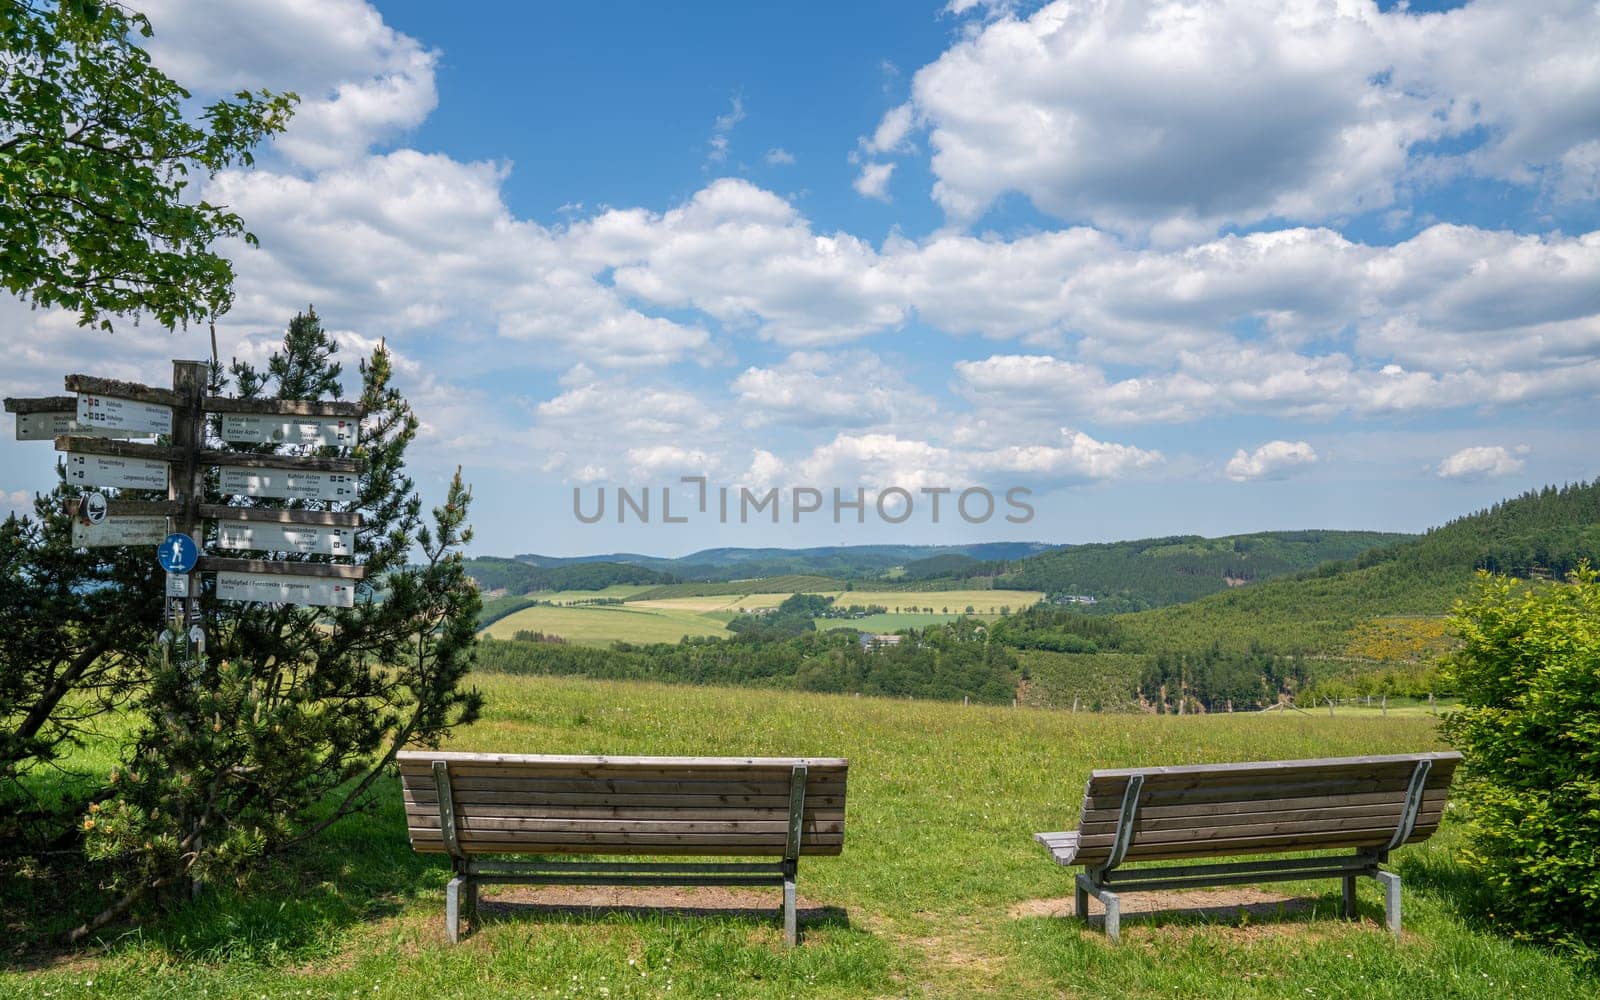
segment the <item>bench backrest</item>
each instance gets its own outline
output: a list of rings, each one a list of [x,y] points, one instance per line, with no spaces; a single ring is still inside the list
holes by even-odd
[[[1112,861],[1124,800],[1136,803],[1130,839],[1119,862],[1349,848],[1381,851],[1399,843],[1419,841],[1432,834],[1439,824],[1459,753],[1436,753],[1093,771],[1087,784],[1080,823],[1076,863],[1099,868]],[[1413,783],[1421,798],[1410,831],[1399,830]],[[1420,762],[1426,762],[1426,776],[1417,782]],[[1138,785],[1137,797],[1128,795],[1131,781]]]
[[[405,751],[397,755],[411,843],[418,852],[446,852],[434,762],[444,761],[457,839],[461,853],[758,855],[784,856],[788,842],[792,776],[796,764],[806,768],[799,854],[836,855],[842,851],[848,761],[838,758],[720,758],[515,755]]]

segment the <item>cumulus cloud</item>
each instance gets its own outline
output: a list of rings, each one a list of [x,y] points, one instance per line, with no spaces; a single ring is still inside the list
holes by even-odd
[[[377,11],[361,0],[327,0],[311,4],[297,0],[215,0],[199,6],[190,0],[151,0],[140,5],[156,29],[148,47],[155,62],[173,77],[196,92],[222,93],[264,87],[298,92],[302,99],[288,130],[276,140],[276,146],[298,165],[318,169],[353,162],[373,145],[419,125],[437,104],[434,70],[439,54],[385,24]]]
[[[1239,482],[1263,479],[1283,479],[1318,461],[1318,457],[1311,445],[1304,441],[1291,442],[1282,440],[1276,440],[1265,443],[1248,454],[1244,449],[1239,449],[1227,464],[1224,471],[1227,478]]]
[[[756,426],[776,422],[814,426],[850,427],[931,418],[937,413],[936,403],[907,384],[902,373],[871,352],[835,354],[814,351],[794,352],[776,366],[749,366],[730,383],[737,400],[748,408],[749,422]]]
[[[1122,2],[1048,3],[1023,19],[1008,10],[963,38],[914,76],[911,105],[929,129],[935,198],[956,221],[974,220],[1002,193],[1016,190],[1056,217],[1173,240],[1273,218],[1313,221],[1386,207],[1414,174],[1454,170],[1522,180],[1544,171],[1584,173],[1587,160],[1575,150],[1600,132],[1591,110],[1600,100],[1600,71],[1590,56],[1600,37],[1600,12],[1583,0],[1543,4],[1536,12],[1513,0],[1482,0],[1451,11],[1418,16],[1400,5],[1385,12],[1369,1]],[[1448,162],[1428,145],[1444,137],[1471,137],[1480,131],[1489,138]]]
[[[1436,474],[1441,478],[1464,480],[1480,480],[1511,475],[1521,471],[1524,467],[1525,462],[1501,445],[1468,447],[1451,454],[1439,463]],[[1518,447],[1518,453],[1526,453],[1526,447]]]
[[[888,185],[896,165],[892,162],[869,162],[863,163],[853,186],[861,196],[889,202]]]
[[[895,485],[908,490],[977,483],[996,485],[1059,486],[1120,479],[1165,462],[1163,453],[1119,443],[1100,441],[1079,430],[1061,429],[1057,442],[1014,443],[995,436],[963,445],[942,445],[927,440],[881,432],[841,433],[795,464],[804,483],[863,483],[880,489]]]
[[[765,156],[766,163],[773,166],[792,165],[796,163],[796,156],[782,147],[775,147],[768,150]]]

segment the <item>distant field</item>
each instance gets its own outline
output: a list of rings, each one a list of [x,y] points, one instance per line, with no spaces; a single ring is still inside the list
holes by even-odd
[[[531,592],[524,596],[535,599],[555,603],[570,603],[598,599],[627,599],[652,588],[647,584],[615,584],[599,590],[565,590],[561,591]]]
[[[519,630],[536,631],[559,636],[575,644],[606,647],[617,641],[635,643],[678,642],[682,637],[711,635],[725,632],[724,622],[688,611],[642,608],[630,605],[559,607],[537,606],[523,609],[493,623],[484,631],[494,638],[512,639]]]
[[[668,588],[618,584],[601,591],[568,591],[528,594],[527,598],[554,603],[570,603],[597,598],[622,598],[629,603],[596,607],[528,607],[496,620],[484,630],[490,637],[508,639],[521,629],[557,635],[575,644],[605,647],[619,641],[637,643],[676,642],[685,636],[724,635],[726,623],[740,612],[775,607],[797,591],[835,597],[837,605],[882,605],[890,612],[861,619],[818,619],[817,629],[858,628],[865,631],[886,632],[941,623],[963,615],[970,605],[975,615],[997,615],[1002,607],[1018,612],[1043,598],[1040,592],[1008,590],[901,591],[796,589],[766,592],[656,596],[702,585],[674,585]],[[791,583],[824,582],[837,589],[839,583],[825,578],[781,577],[760,581],[769,586]]]
[[[912,614],[915,607],[925,618],[929,613],[919,610],[932,607],[935,622],[959,615],[970,605],[974,614],[985,615],[998,614],[1003,606],[1014,612],[1032,605],[1044,597],[1041,592],[1008,590],[891,591],[829,589],[802,591],[835,598],[835,604],[842,607],[880,605],[889,609],[890,613]],[[797,591],[766,592],[731,595],[707,595],[672,597],[655,597],[663,588],[656,588],[630,604],[659,609],[694,612],[748,610],[776,606]]]
[[[908,628],[924,628],[956,619],[961,616],[954,614],[947,615],[935,614],[890,613],[870,616],[859,619],[817,619],[814,626],[819,630],[830,630],[844,628],[851,628],[874,633],[889,633]]]
[[[839,606],[880,604],[893,612],[898,608],[908,614],[912,608],[933,608],[935,614],[943,614],[947,608],[950,615],[960,615],[970,604],[975,614],[998,614],[1003,606],[1015,613],[1036,603],[1045,595],[1038,591],[1012,590],[887,591],[859,590],[833,593]]]

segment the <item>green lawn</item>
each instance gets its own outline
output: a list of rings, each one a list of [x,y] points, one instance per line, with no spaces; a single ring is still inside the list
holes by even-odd
[[[1204,921],[1192,915],[1125,916],[1122,946],[1045,911],[1071,892],[1070,871],[1052,865],[1030,838],[1035,831],[1070,827],[1090,768],[1420,750],[1439,746],[1432,718],[1271,714],[1175,717],[1091,714],[753,691],[486,675],[476,679],[490,700],[485,720],[459,735],[448,748],[519,752],[844,755],[852,760],[845,853],[801,864],[802,947],[783,950],[772,910],[700,915],[491,907],[483,924],[456,948],[442,941],[444,863],[409,851],[393,781],[378,814],[336,826],[332,837],[237,889],[216,890],[148,918],[142,929],[108,935],[100,947],[66,957],[25,950],[29,935],[63,924],[62,893],[46,882],[12,878],[5,917],[12,938],[0,995],[36,997],[519,997],[1154,997],[1593,998],[1600,982],[1544,951],[1511,943],[1484,928],[1475,915],[1488,905],[1455,860],[1461,830],[1453,815],[1433,841],[1397,852],[1393,867],[1405,878],[1406,936],[1398,945],[1380,928],[1377,889],[1362,886],[1360,923],[1335,920],[1335,882],[1269,887],[1305,899],[1283,917],[1252,910]],[[491,887],[488,900],[527,891]]]

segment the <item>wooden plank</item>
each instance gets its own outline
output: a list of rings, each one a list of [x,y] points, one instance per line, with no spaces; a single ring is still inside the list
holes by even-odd
[[[1137,832],[1133,840],[1133,849],[1138,850],[1165,844],[1183,845],[1235,840],[1252,840],[1264,837],[1283,837],[1292,839],[1296,837],[1347,834],[1361,837],[1364,843],[1366,834],[1385,833],[1393,835],[1397,824],[1382,817],[1362,816],[1339,817],[1305,821],[1287,821],[1198,828],[1194,827]],[[1084,834],[1079,843],[1085,851],[1109,846],[1114,842],[1114,834]]]
[[[107,518],[173,517],[181,515],[183,505],[163,500],[151,501],[141,501],[118,499],[107,500]],[[69,516],[76,517],[80,499],[73,498],[66,501],[65,508]]]
[[[1388,818],[1392,829],[1398,822],[1402,813],[1402,804],[1393,804],[1247,813],[1213,814],[1203,816],[1147,819],[1140,815],[1135,824],[1135,835],[1165,831],[1181,830],[1204,831],[1221,827],[1259,825],[1296,822],[1313,823],[1322,821],[1331,822],[1353,818]],[[1081,823],[1079,831],[1087,837],[1114,834],[1116,827],[1114,822]]]
[[[788,791],[788,781],[748,779],[741,777],[700,777],[681,779],[675,776],[564,777],[458,776],[452,768],[450,775],[452,787],[459,791],[466,789],[540,791],[580,791],[666,794],[679,791],[700,794],[713,793],[774,794]],[[807,781],[807,791],[815,790],[820,794],[842,794],[846,786],[844,779]]]
[[[68,392],[111,397],[161,405],[179,409],[184,408],[188,401],[184,394],[169,388],[152,387],[142,384],[69,373],[64,379],[64,386]]]
[[[513,831],[494,830],[474,832],[458,831],[458,838],[464,849],[486,842],[535,845],[564,845],[568,846],[603,845],[644,847],[693,845],[703,848],[718,848],[726,846],[786,846],[788,835],[771,833],[702,833],[555,831],[529,831],[524,835]],[[842,843],[842,834],[807,835],[802,842],[815,846]],[[443,837],[438,829],[408,828],[413,840],[429,840]],[[539,853],[534,846],[522,848],[529,853]]]
[[[200,508],[200,517],[209,519],[237,521],[251,523],[270,523],[316,525],[347,528],[360,528],[363,523],[360,512],[347,512],[202,504]]]
[[[787,820],[764,821],[736,820],[594,819],[462,816],[457,819],[457,831],[526,831],[618,833],[736,833],[787,834]],[[843,821],[814,822],[803,823],[804,832],[818,835],[843,834]],[[440,830],[438,817],[408,816],[409,827],[421,830]]]
[[[815,757],[740,757],[561,755],[512,754],[452,751],[403,750],[396,755],[401,764],[442,760],[452,764],[481,762],[595,766],[633,766],[723,768],[758,767],[790,768],[801,763],[809,768],[848,767],[847,758]]]
[[[219,414],[245,414],[277,416],[329,417],[362,418],[366,412],[358,402],[266,399],[249,399],[230,397],[208,396],[202,400],[202,409],[207,412]]]
[[[74,435],[61,435],[54,440],[55,450],[83,455],[99,455],[171,463],[179,462],[183,456],[175,449],[170,447],[95,436]]]
[[[572,793],[512,793],[458,792],[454,799],[459,808],[470,808],[474,803],[516,805],[613,805],[623,807],[635,805],[652,808],[740,806],[769,807],[787,807],[788,795],[616,795]],[[821,808],[842,808],[845,803],[844,796],[817,796],[815,804]],[[402,797],[409,804],[437,803],[436,795],[408,793]],[[808,805],[813,797],[808,795]]]
[[[67,395],[65,396],[35,397],[6,397],[3,401],[4,411],[20,415],[44,413],[76,412],[76,396]]]
[[[1188,788],[1146,789],[1140,798],[1140,809],[1150,806],[1185,806],[1273,799],[1383,793],[1403,794],[1407,780],[1398,778],[1379,779],[1371,778],[1312,782],[1268,786],[1234,785],[1200,789]],[[1120,809],[1121,795],[1119,791],[1116,795],[1096,794],[1085,798],[1084,811]]]
[[[1330,773],[1339,771],[1396,765],[1411,765],[1405,769],[1408,774],[1418,761],[1428,758],[1436,767],[1447,763],[1452,769],[1461,758],[1460,752],[1446,751],[1414,754],[1358,756],[1329,758],[1146,767],[1119,769],[1097,769],[1091,773],[1091,778],[1126,778],[1136,773],[1144,775],[1148,784],[1156,777],[1242,776],[1264,773],[1279,773],[1295,770]]]
[[[574,855],[681,856],[707,857],[742,856],[782,857],[787,844],[781,841],[774,844],[683,845],[679,844],[564,844],[548,843],[528,844],[513,842],[480,841],[472,845],[470,853],[476,856],[495,854],[569,854]],[[837,856],[842,854],[842,842],[831,844],[803,844],[800,853],[804,856]],[[442,841],[412,840],[413,849],[421,853],[445,853]]]
[[[788,813],[787,808],[771,807],[695,807],[673,808],[608,806],[554,806],[550,805],[518,806],[484,806],[462,807],[458,810],[465,814],[485,816],[596,819],[630,818],[649,819],[679,819],[688,820],[733,818],[752,821],[785,821]],[[813,809],[808,802],[804,814],[806,821],[841,821],[846,813],[840,808]],[[406,808],[407,816],[437,819],[436,803],[411,805]]]
[[[298,562],[287,562],[202,556],[197,567],[197,572],[220,572],[260,574],[355,580],[364,579],[365,565],[341,565],[326,563]]]
[[[778,766],[700,767],[671,764],[571,764],[529,763],[485,764],[463,763],[449,765],[451,776],[472,777],[558,777],[576,780],[637,777],[648,778],[666,777],[717,780],[753,779],[788,784],[794,767],[787,765]],[[843,767],[807,767],[808,781],[820,775],[830,780],[844,780],[849,772]],[[399,764],[401,775],[431,776],[431,763],[407,760]]]
[[[1141,819],[1169,818],[1223,814],[1277,811],[1294,808],[1321,808],[1345,805],[1356,806],[1394,803],[1397,809],[1403,801],[1403,790],[1395,792],[1361,793],[1342,795],[1286,797],[1160,806],[1141,803],[1138,813]],[[1423,808],[1442,806],[1449,796],[1446,789],[1424,791]],[[1093,810],[1082,818],[1086,822],[1115,822],[1116,810]]]

